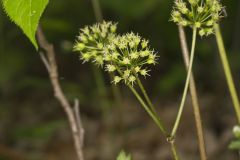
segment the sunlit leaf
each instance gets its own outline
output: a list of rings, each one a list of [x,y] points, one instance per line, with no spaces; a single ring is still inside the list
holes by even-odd
[[[24,33],[30,40],[32,42],[36,49],[38,48],[37,43],[35,38],[35,34],[37,29],[40,18],[49,1],[47,0],[2,0],[3,2],[3,6],[5,10],[5,11],[12,21],[22,29]]]

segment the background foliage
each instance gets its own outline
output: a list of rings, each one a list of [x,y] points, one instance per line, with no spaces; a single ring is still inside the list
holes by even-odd
[[[53,159],[60,156],[57,154],[62,148],[67,158],[74,156],[71,146],[71,139],[63,112],[53,97],[47,73],[34,48],[22,32],[11,23],[5,13],[0,9],[0,159],[15,159],[25,157],[22,159]],[[77,54],[72,52],[72,45],[80,27],[95,23],[95,18],[90,0],[51,0],[41,19],[41,24],[50,42],[54,44],[56,49],[61,80],[67,95],[70,99],[76,97],[80,99],[86,130],[86,154],[88,159],[113,159],[120,149],[124,147],[134,153],[134,159],[142,160],[144,156],[155,159],[159,156],[151,151],[151,147],[159,151],[159,147],[154,147],[154,140],[150,142],[141,148],[134,138],[131,142],[131,135],[136,135],[140,140],[139,130],[149,127],[149,136],[159,136],[154,129],[154,125],[149,126],[148,119],[136,105],[135,100],[123,86],[124,97],[122,113],[112,105],[107,108],[98,104],[103,97],[99,97],[91,67],[86,64],[82,65]],[[172,123],[176,108],[185,78],[185,72],[180,50],[177,28],[173,23],[169,22],[172,1],[154,0],[100,0],[105,20],[118,21],[120,33],[133,31],[150,40],[152,47],[159,51],[160,57],[159,64],[153,69],[151,77],[144,81],[151,95],[157,104],[163,106],[161,112],[164,116],[166,122]],[[197,84],[200,94],[201,103],[203,107],[204,125],[207,129],[206,133],[211,140],[223,138],[222,136],[228,140],[232,138],[227,130],[231,132],[230,128],[235,121],[233,112],[230,107],[231,103],[219,59],[214,38],[203,39],[199,38],[194,68]],[[240,2],[236,0],[222,2],[227,6],[228,17],[221,22],[226,46],[238,90],[240,90],[240,62],[240,19]],[[111,120],[116,121],[110,112],[116,115],[123,115],[123,131],[119,131],[115,123],[110,123]],[[225,151],[221,157],[227,159],[236,155],[230,151]],[[128,116],[129,112],[135,111],[135,107],[137,111],[134,119]],[[194,156],[194,151],[189,150],[189,146],[182,149]],[[105,74],[105,83],[110,92],[110,84]],[[217,148],[212,157],[216,158],[221,149]],[[213,150],[214,141],[208,147]],[[119,138],[119,132],[126,137]],[[190,111],[188,118],[192,116]],[[99,149],[99,145],[105,146]],[[110,149],[114,142],[115,146]],[[221,110],[216,112],[220,106]],[[139,151],[144,148],[144,152]],[[165,149],[160,147],[161,151]],[[185,159],[191,159],[191,156]]]

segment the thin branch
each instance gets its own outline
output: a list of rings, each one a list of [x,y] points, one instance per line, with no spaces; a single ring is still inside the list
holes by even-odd
[[[80,115],[80,113],[79,100],[77,99],[75,99],[74,111],[77,122],[78,126],[77,124],[79,132],[79,136],[81,144],[81,147],[83,147],[84,135],[84,131]]]
[[[49,63],[44,54],[42,51],[39,51],[40,57],[44,64],[48,72],[50,72],[50,67]]]
[[[192,100],[193,112],[194,110],[195,123],[197,130],[198,139],[200,152],[201,160],[206,160],[207,158],[205,144],[204,140],[204,136],[200,111],[200,107],[199,105],[197,91],[193,74],[191,74],[190,81],[190,86],[189,84],[191,98]],[[183,56],[186,69],[188,69],[189,63],[189,52],[186,37],[183,27],[179,25],[178,30],[179,28],[179,35],[182,51],[182,56]]]
[[[72,134],[77,154],[79,160],[84,160],[83,156],[82,147],[83,141],[82,143],[83,131],[83,127],[78,124],[81,123],[81,119],[76,117],[74,112],[75,112],[73,108],[70,104],[62,90],[61,86],[59,82],[57,65],[55,57],[55,53],[53,45],[48,42],[45,37],[45,36],[40,27],[39,27],[37,31],[37,38],[39,46],[42,49],[46,52],[46,55],[40,53],[40,56],[46,68],[47,68],[54,92],[55,97],[59,102],[64,110],[67,116],[72,132]]]

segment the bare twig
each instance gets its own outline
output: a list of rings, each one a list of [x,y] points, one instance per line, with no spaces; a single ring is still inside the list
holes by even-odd
[[[205,160],[207,159],[206,150],[205,146],[203,129],[201,119],[200,109],[199,105],[197,92],[194,78],[193,74],[191,74],[190,83],[189,85],[192,102],[193,110],[194,111],[195,123],[197,130],[197,134],[199,143],[199,147],[200,151],[201,160]],[[189,52],[185,33],[183,27],[179,25],[178,30],[179,28],[179,36],[182,50],[182,54],[184,59],[184,64],[185,62],[186,69],[188,69],[189,63]]]
[[[72,131],[72,134],[77,154],[79,160],[84,160],[83,155],[82,149],[83,143],[83,128],[81,124],[81,120],[79,114],[79,105],[78,101],[75,101],[75,107],[72,107],[63,92],[61,86],[59,82],[57,66],[55,55],[55,53],[53,45],[48,42],[45,37],[40,27],[39,27],[37,31],[37,38],[39,46],[42,49],[46,52],[46,55],[41,52],[40,51],[40,56],[46,68],[47,68],[54,92],[55,98],[58,100],[66,114]],[[78,107],[77,111],[78,113],[73,109]]]

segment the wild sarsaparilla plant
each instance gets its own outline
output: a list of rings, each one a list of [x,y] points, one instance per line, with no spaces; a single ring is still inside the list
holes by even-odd
[[[150,76],[150,67],[156,64],[159,56],[154,50],[150,48],[148,40],[145,39],[136,34],[132,33],[128,33],[123,35],[118,35],[116,32],[116,24],[111,22],[103,22],[103,23],[92,25],[94,26],[87,26],[81,30],[76,43],[73,50],[81,52],[80,59],[84,62],[91,62],[102,68],[109,73],[115,75],[112,83],[117,84],[122,82],[130,89],[139,101],[144,109],[150,116],[157,125],[163,134],[167,137],[170,137],[160,118],[157,113],[155,108],[147,94],[147,93],[140,79],[142,77],[147,78],[145,77]],[[177,159],[176,150],[174,143],[171,144],[174,158]],[[143,96],[134,88],[139,87],[141,92]]]
[[[223,7],[221,3],[217,0],[176,0],[174,4],[173,10],[171,14],[171,20],[179,25],[186,27],[190,27],[192,30],[192,41],[191,50],[190,61],[188,69],[187,77],[184,89],[183,95],[178,114],[175,125],[174,126],[172,132],[172,136],[175,136],[183,110],[189,85],[190,78],[192,70],[196,44],[197,33],[201,36],[207,36],[214,33],[214,25],[218,23],[221,18],[223,17],[222,12]]]
[[[239,123],[240,108],[239,101],[233,80],[231,72],[227,58],[225,49],[219,25],[218,23],[220,19],[226,15],[226,12],[224,7],[219,0],[190,0],[186,1],[182,0],[176,0],[174,6],[171,16],[171,20],[173,21],[182,27],[188,26],[192,28],[193,32],[193,38],[191,54],[191,58],[188,73],[190,76],[192,68],[192,60],[194,52],[192,52],[195,46],[196,36],[195,34],[198,33],[201,37],[216,33],[216,38],[218,45],[220,55],[223,65],[226,77],[234,106],[238,121]],[[177,122],[174,128],[177,128],[177,124],[181,116],[182,112],[183,105],[181,105],[180,108],[177,120],[175,121]],[[205,153],[201,153],[202,159],[206,159]],[[234,145],[236,148],[236,144],[240,143],[233,142],[230,147],[230,148]],[[238,126],[234,126],[234,131],[235,131]],[[173,129],[173,133],[177,129]],[[185,102],[184,98],[181,100]],[[186,83],[188,83],[188,77]],[[185,84],[185,90],[187,86]],[[200,152],[204,152],[204,148],[203,150]],[[238,144],[238,148],[240,148],[239,146]]]

